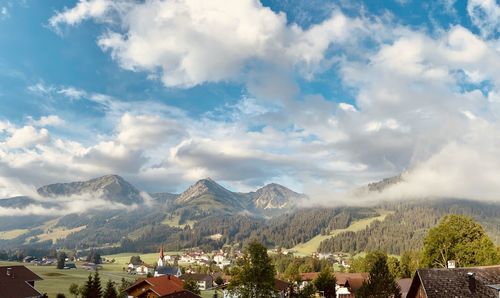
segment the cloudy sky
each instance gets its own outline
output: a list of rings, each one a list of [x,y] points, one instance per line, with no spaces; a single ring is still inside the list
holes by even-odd
[[[44,184],[80,180],[112,173],[121,175],[143,190],[178,192],[198,179],[210,177],[235,190],[246,191],[270,182],[277,182],[315,196],[329,196],[377,180],[404,172],[409,186],[399,192],[419,192],[424,195],[457,196],[495,199],[500,189],[500,7],[494,0],[386,1],[260,0],[172,0],[124,1],[90,0],[70,1],[0,0],[0,197],[27,193]]]

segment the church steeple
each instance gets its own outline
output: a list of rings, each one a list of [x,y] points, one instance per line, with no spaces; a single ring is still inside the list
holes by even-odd
[[[162,259],[164,259],[164,253],[163,244],[162,244],[160,249],[160,253],[159,257]]]
[[[165,265],[164,262],[164,252],[163,245],[162,243],[159,253],[158,267],[163,267]]]

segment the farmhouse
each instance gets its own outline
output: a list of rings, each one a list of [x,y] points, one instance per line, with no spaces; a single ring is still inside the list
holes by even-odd
[[[341,298],[354,297],[354,294],[368,278],[368,273],[349,273],[335,272],[336,282],[336,294],[337,298]],[[310,272],[306,273],[301,273],[301,281],[300,288],[303,288],[317,278],[319,272]]]
[[[125,290],[129,298],[200,298],[200,296],[194,294],[188,291],[183,289],[183,281],[175,276],[168,275],[164,275],[164,276],[142,279],[138,281],[131,286]]]
[[[291,293],[291,284],[285,281],[277,279],[275,279],[274,291],[277,298],[289,298]],[[223,294],[223,298],[240,298],[240,296],[239,295],[235,293],[231,293],[228,289],[228,285],[224,285],[219,288],[222,289]]]
[[[205,290],[209,289],[213,287],[213,279],[211,275],[205,274],[184,274],[179,278],[185,281],[189,279],[195,280],[197,284],[199,289],[201,290]]]
[[[460,268],[419,269],[417,270],[410,287],[407,298],[426,298],[457,297],[494,298],[500,297],[500,265],[492,266]]]
[[[11,298],[37,298],[42,296],[42,293],[35,289],[35,281],[41,280],[43,279],[24,266],[2,266],[0,269],[0,297]]]

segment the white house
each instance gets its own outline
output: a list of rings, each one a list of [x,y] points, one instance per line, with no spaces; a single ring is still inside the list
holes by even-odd
[[[199,289],[201,290],[205,290],[209,289],[213,287],[213,279],[211,275],[205,274],[185,274],[179,277],[183,280],[185,281],[189,279],[190,279],[194,280],[197,284]]]
[[[218,254],[213,257],[213,260],[219,268],[223,269],[225,266],[229,266],[231,263],[231,261],[225,258],[225,256],[221,254]]]

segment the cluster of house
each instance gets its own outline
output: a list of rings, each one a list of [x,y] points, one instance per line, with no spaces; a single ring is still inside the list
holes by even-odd
[[[462,268],[455,268],[451,262],[447,268],[437,269],[418,269],[413,279],[402,279],[397,281],[400,287],[403,298],[436,298],[457,297],[500,298],[500,265]],[[214,283],[216,277],[208,274],[188,273],[182,274],[178,267],[169,265],[166,260],[168,260],[161,249],[160,254],[153,277],[139,279],[125,291],[129,298],[202,298],[197,295],[184,289],[184,282],[189,279],[196,282],[200,290],[213,290],[222,292],[223,298],[240,298],[236,295],[228,291],[227,287],[230,282],[230,276],[221,276],[223,283],[218,285]],[[41,280],[40,277],[24,266],[2,266],[0,270],[0,298],[36,298],[41,297],[41,293],[35,289],[35,281]],[[356,292],[369,278],[368,273],[348,273],[336,272],[336,298],[354,298]],[[289,298],[293,290],[293,285],[283,280],[275,279],[275,290],[276,298]],[[317,278],[318,272],[301,273],[301,281],[298,288],[303,288]],[[140,270],[149,270],[149,267],[145,266]],[[321,292],[316,295],[322,297]]]
[[[312,253],[311,256],[318,259],[323,260],[327,260],[335,264],[341,265],[345,268],[350,268],[349,260],[350,256],[348,254],[344,253]]]
[[[168,255],[164,253],[163,247],[160,247],[159,258],[156,266],[145,264],[144,263],[138,264],[129,263],[126,270],[131,274],[144,275],[153,274],[154,276],[169,275],[180,276],[181,272],[178,266],[172,265],[179,263],[186,265],[199,265],[206,266],[215,265],[222,269],[231,264],[231,260],[228,257],[228,253],[221,251],[216,251],[212,252],[211,256],[201,251],[186,252],[181,255]],[[188,269],[187,273],[194,273]]]

